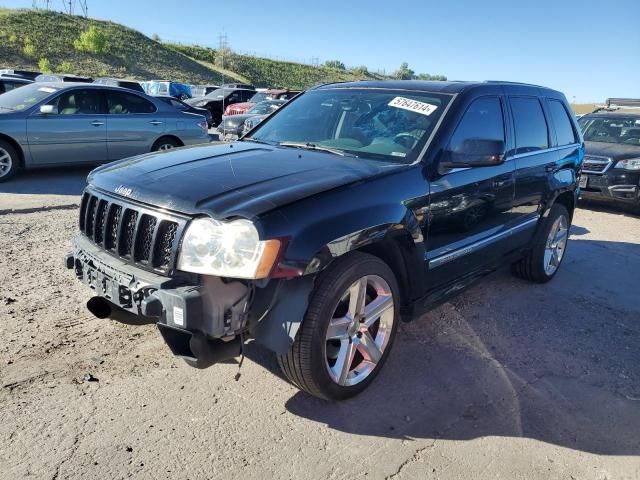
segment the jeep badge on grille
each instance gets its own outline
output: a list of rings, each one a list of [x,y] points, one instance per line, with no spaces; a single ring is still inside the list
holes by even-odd
[[[132,193],[132,189],[126,187],[122,185],[120,185],[114,190],[116,194],[118,194],[126,197],[130,197]]]

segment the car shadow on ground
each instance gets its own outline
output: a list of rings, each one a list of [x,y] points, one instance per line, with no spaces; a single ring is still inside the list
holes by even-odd
[[[578,204],[578,208],[599,212],[603,212],[625,216],[633,218],[640,218],[640,208],[623,203],[613,203],[601,201],[581,199]]]
[[[365,392],[347,401],[330,404],[299,391],[285,405],[289,412],[341,431],[362,435],[394,438],[467,440],[488,436],[526,437],[582,451],[611,455],[640,455],[640,377],[637,367],[640,363],[640,305],[636,300],[618,301],[619,297],[637,295],[633,281],[640,266],[640,244],[573,239],[562,269],[550,284],[534,285],[511,277],[507,271],[500,271],[481,281],[452,301],[407,324],[402,324],[391,355],[380,375]],[[275,361],[259,346],[251,345],[247,355],[281,377]]]
[[[88,174],[94,167],[88,167],[63,167],[33,170],[22,171],[15,177],[4,183],[0,183],[0,193],[19,194],[46,195],[67,195],[80,196],[86,184],[86,178]]]

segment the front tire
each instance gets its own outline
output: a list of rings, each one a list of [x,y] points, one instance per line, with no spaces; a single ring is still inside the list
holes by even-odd
[[[399,290],[394,274],[386,264],[375,256],[354,251],[336,262],[321,274],[310,299],[309,306],[294,342],[286,355],[278,355],[278,362],[284,374],[294,385],[314,396],[328,400],[342,400],[356,395],[365,389],[377,376],[388,356],[395,336],[399,319]]]
[[[560,204],[554,204],[543,224],[534,237],[531,250],[526,256],[512,265],[512,273],[521,278],[538,283],[545,283],[551,280],[557,272],[565,256],[571,222],[567,208]]]
[[[10,180],[20,169],[20,159],[18,153],[12,145],[6,141],[0,140],[0,183]]]

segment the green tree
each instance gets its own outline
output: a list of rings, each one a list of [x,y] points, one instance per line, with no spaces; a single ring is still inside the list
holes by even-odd
[[[50,62],[45,56],[38,61],[38,66],[39,70],[43,73],[52,73],[53,70]]]
[[[416,78],[420,80],[427,80],[446,81],[448,77],[441,75],[433,75],[426,73],[419,73]]]
[[[328,60],[324,63],[326,67],[340,70],[346,70],[345,64],[342,62],[338,60]]]
[[[108,45],[107,36],[95,26],[92,26],[80,34],[80,37],[73,42],[74,48],[78,51],[96,54],[105,54],[108,50]]]
[[[59,73],[71,73],[73,69],[73,65],[72,63],[67,61],[63,61],[55,70]]]
[[[368,75],[368,68],[365,66],[360,66],[352,69],[351,72],[357,75],[364,76]]]
[[[407,62],[403,62],[400,66],[400,68],[392,74],[393,78],[403,80],[409,80],[415,78],[415,72],[411,69],[409,67]]]

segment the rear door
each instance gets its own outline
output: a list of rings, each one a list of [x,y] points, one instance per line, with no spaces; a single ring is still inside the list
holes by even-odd
[[[497,165],[455,168],[446,171],[439,177],[431,181],[429,229],[427,233],[427,268],[428,284],[433,287],[455,280],[484,266],[504,254],[507,248],[513,213],[514,181],[514,163],[509,160]],[[460,150],[465,141],[486,140],[501,142],[507,146],[508,141],[504,98],[500,94],[478,97],[469,103],[450,140],[446,150],[453,152]]]
[[[106,132],[106,120],[104,112],[104,99],[100,90],[95,88],[88,89],[78,88],[72,88],[64,91],[46,104],[53,108],[52,113],[44,114],[38,109],[27,118],[27,134],[32,160],[35,165],[45,165],[79,163],[95,164],[107,161]]]
[[[105,90],[107,109],[107,145],[109,160],[116,160],[144,153],[149,152],[155,140],[159,138],[166,129],[166,119],[163,115],[158,113],[156,106],[147,99],[138,94],[117,90]]]

